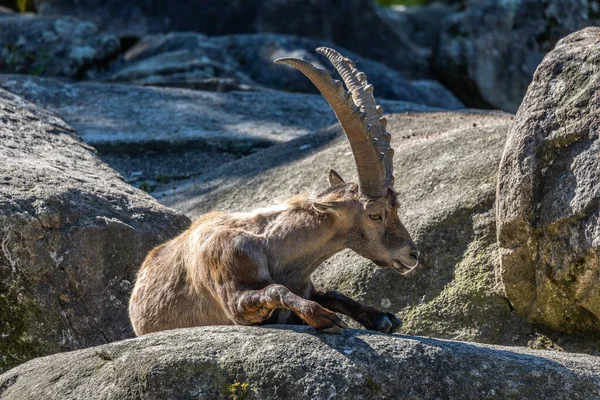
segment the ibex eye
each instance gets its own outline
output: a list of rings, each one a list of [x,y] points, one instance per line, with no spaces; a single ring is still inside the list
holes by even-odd
[[[373,220],[380,220],[381,218],[381,216],[377,214],[373,214],[368,216]]]

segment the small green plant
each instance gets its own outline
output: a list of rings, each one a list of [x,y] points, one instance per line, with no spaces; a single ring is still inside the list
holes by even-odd
[[[228,386],[227,391],[228,396],[232,400],[246,400],[248,397],[249,384],[246,382],[240,383],[242,382],[236,382]]]
[[[169,183],[170,180],[169,177],[161,173],[162,174],[158,174],[158,177],[157,175],[156,180],[158,183],[165,184]]]
[[[379,393],[379,386],[373,379],[371,375],[368,375],[366,379],[365,384],[367,388],[371,393],[375,394]]]
[[[109,353],[105,351],[98,351],[96,354],[98,357],[105,361],[113,361],[114,359],[114,357]]]
[[[150,193],[155,187],[147,182],[148,181],[142,181],[140,184],[139,188],[144,191]]]
[[[0,52],[4,57],[3,61],[7,72],[12,73],[26,73],[38,76],[44,75],[48,66],[50,61],[50,57],[47,49],[42,49],[35,53],[25,52],[15,44],[8,42]]]
[[[564,351],[564,349],[553,341],[548,337],[538,332],[535,337],[527,343],[527,347],[536,350],[547,350],[560,351]]]

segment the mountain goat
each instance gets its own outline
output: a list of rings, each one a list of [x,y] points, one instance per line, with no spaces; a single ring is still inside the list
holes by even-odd
[[[314,197],[294,197],[282,206],[246,213],[213,212],[200,217],[181,235],[153,249],[146,258],[138,274],[129,305],[130,318],[136,335],[169,329],[207,325],[237,324],[246,325],[269,323],[306,323],[318,330],[337,333],[347,326],[335,313],[346,314],[369,329],[392,334],[402,322],[395,316],[361,304],[337,292],[318,292],[313,286],[310,276],[321,263],[347,247],[380,266],[393,268],[402,275],[411,272],[419,265],[419,252],[397,215],[398,203],[393,186],[392,162],[393,152],[382,111],[373,98],[373,87],[351,61],[332,49],[319,47],[318,52],[328,58],[341,76],[348,91],[325,71],[299,59],[283,58],[274,62],[292,65],[307,76],[320,91],[334,111],[350,143],[358,171],[358,184],[345,182],[333,169],[329,173],[329,188]]]

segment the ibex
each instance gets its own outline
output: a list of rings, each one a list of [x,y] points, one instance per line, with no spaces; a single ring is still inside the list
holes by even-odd
[[[201,216],[181,235],[153,249],[146,258],[139,272],[129,305],[130,318],[136,335],[175,328],[227,324],[250,325],[268,323],[306,323],[318,330],[336,333],[348,326],[335,312],[345,314],[369,329],[387,333],[395,332],[402,323],[396,316],[359,303],[337,292],[317,292],[311,281],[310,275],[321,263],[342,250],[348,248],[382,266],[392,268],[401,274],[407,274],[419,266],[419,252],[397,215],[398,205],[397,196],[393,188],[392,160],[393,154],[381,107],[377,105],[372,94],[373,88],[349,59],[328,48],[320,48],[316,51],[327,57],[341,76],[348,90],[338,81],[331,78],[327,72],[299,59],[281,58],[274,62],[293,65],[311,80],[331,106],[350,143],[357,168],[359,184],[347,183],[333,170],[329,171],[329,187],[314,197],[302,196],[293,198],[283,205],[247,213],[214,212]]]

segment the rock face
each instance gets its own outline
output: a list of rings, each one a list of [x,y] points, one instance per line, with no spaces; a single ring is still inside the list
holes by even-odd
[[[440,40],[439,50],[435,58],[435,69],[442,81],[469,106],[498,108],[512,112],[516,111],[522,100],[536,68],[546,53],[551,50],[559,39],[586,26],[598,24],[599,20],[600,3],[596,0],[527,0],[505,1],[484,0],[468,2],[465,10],[448,17],[445,22],[446,26]]]
[[[27,398],[32,400],[52,398],[69,399],[210,399],[223,398],[246,399],[329,399],[333,398],[356,399],[416,398],[421,399],[508,399],[531,398],[558,399],[591,399],[600,397],[600,358],[583,355],[502,347],[475,346],[467,343],[377,334],[371,332],[348,330],[340,335],[315,334],[309,327],[210,327],[169,331],[89,349],[37,359],[24,364],[0,376],[0,397],[6,400]]]
[[[379,7],[374,0],[354,0],[350,1],[322,0],[264,0],[256,22],[257,32],[282,33],[327,40],[375,60],[380,61],[400,71],[409,79],[432,77],[429,62],[429,51],[418,47],[405,36],[398,35],[379,14]]]
[[[24,16],[16,14],[0,18],[0,73],[17,73],[48,76],[54,76],[71,78],[84,76],[87,70],[95,63],[103,62],[116,54],[120,47],[119,39],[115,36],[100,33],[92,23],[82,21],[69,17],[58,18],[29,15]]]
[[[14,75],[0,75],[0,87],[19,95],[39,106],[55,112],[77,130],[86,143],[93,145],[108,162],[114,163],[130,182],[153,184],[155,180],[179,179],[204,173],[221,164],[263,148],[301,136],[335,123],[335,116],[320,95],[284,93],[275,91],[219,93],[167,88],[151,88],[99,83],[71,83],[58,80]],[[424,111],[432,108],[416,104],[397,101],[382,101],[383,106],[392,111]]]
[[[189,219],[159,205],[150,197],[126,184],[117,173],[97,158],[93,149],[84,143],[63,120],[7,92],[0,90],[0,370],[36,356],[100,344],[133,336],[127,314],[127,305],[131,287],[136,272],[147,252],[155,245],[175,235],[188,225]]]
[[[379,13],[387,23],[389,27],[395,31],[398,36],[403,36],[408,38],[416,44],[424,49],[433,49],[437,46],[443,25],[439,22],[454,11],[456,8],[439,1],[436,1],[431,4],[427,4],[417,7],[395,6],[379,7]]]
[[[209,89],[213,88],[224,91],[236,89],[246,90],[262,86],[280,90],[319,93],[310,81],[300,76],[297,70],[273,64],[274,59],[282,57],[294,57],[307,60],[329,71],[334,72],[326,59],[315,52],[315,48],[323,46],[335,47],[344,55],[356,61],[375,86],[379,98],[408,101],[448,109],[464,108],[462,103],[440,84],[434,81],[410,82],[395,70],[381,63],[372,61],[326,41],[279,34],[230,35],[218,37],[208,37],[201,34],[188,32],[160,34],[145,36],[118,61],[113,64],[106,80],[147,85],[174,86]]]
[[[117,2],[104,0],[88,0],[84,3],[74,0],[36,0],[37,11],[43,15],[71,15],[92,21],[107,31],[118,35],[139,37],[151,33],[162,33],[176,31],[195,31],[210,35],[221,35],[241,33],[281,33],[328,41],[347,48],[359,54],[384,63],[401,71],[408,79],[431,78],[429,64],[430,51],[417,46],[404,36],[398,35],[379,14],[379,8],[373,0],[349,0],[345,1],[329,0],[257,0],[250,2],[228,0],[195,2],[187,0],[152,1],[148,0],[129,0]]]
[[[498,264],[493,203],[495,196],[497,168],[507,132],[512,121],[510,114],[466,111],[460,112],[415,113],[386,115],[395,151],[394,171],[401,204],[400,217],[425,256],[425,267],[408,277],[401,276],[391,270],[376,267],[373,263],[349,251],[341,252],[315,272],[314,280],[320,288],[339,291],[378,308],[401,315],[404,321],[402,332],[448,338],[510,344],[523,339],[528,335],[528,324],[513,313],[500,288],[495,275]],[[348,182],[356,179],[355,165],[346,139],[337,127],[279,145],[225,165],[180,185],[176,191],[165,185],[155,193],[164,203],[193,217],[211,210],[246,211],[280,202],[295,194],[318,191],[325,187],[327,168],[335,168]]]
[[[563,331],[575,331],[600,332],[600,225],[599,221],[600,179],[600,143],[598,136],[600,129],[600,28],[587,28],[561,40],[539,66],[510,132],[500,167],[498,187],[498,239],[501,251],[502,277],[507,295],[515,309],[533,320]]]

